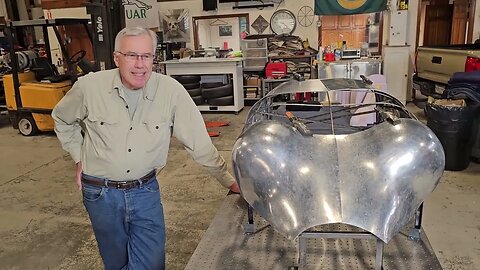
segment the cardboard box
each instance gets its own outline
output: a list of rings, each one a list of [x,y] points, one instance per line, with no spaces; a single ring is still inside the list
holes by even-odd
[[[246,85],[249,86],[261,86],[261,79],[259,78],[253,77],[246,79]]]
[[[455,100],[449,99],[435,99],[432,97],[428,97],[428,103],[431,103],[439,106],[448,107],[466,107],[466,103],[464,99]]]

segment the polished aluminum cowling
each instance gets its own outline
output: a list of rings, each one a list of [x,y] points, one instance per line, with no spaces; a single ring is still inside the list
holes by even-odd
[[[421,203],[435,188],[443,172],[445,162],[443,148],[434,133],[410,114],[399,101],[387,94],[375,91],[361,81],[340,79],[336,80],[312,80],[300,82],[292,81],[279,86],[253,106],[247,119],[247,124],[233,147],[233,162],[235,175],[243,196],[249,204],[279,232],[292,240],[305,230],[318,225],[333,223],[343,223],[355,226],[372,233],[386,243],[405,226]],[[300,92],[317,92],[317,102],[292,102],[287,95]],[[297,120],[305,123],[308,133],[300,132],[301,127],[288,120],[283,114],[288,110],[299,116]],[[373,123],[357,124],[353,119],[367,115],[374,118]],[[364,102],[350,102],[354,99]]]

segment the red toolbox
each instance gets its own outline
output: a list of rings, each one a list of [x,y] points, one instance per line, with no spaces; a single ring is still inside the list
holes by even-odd
[[[266,64],[265,71],[265,76],[268,78],[282,78],[287,76],[287,66],[285,62],[270,62]]]

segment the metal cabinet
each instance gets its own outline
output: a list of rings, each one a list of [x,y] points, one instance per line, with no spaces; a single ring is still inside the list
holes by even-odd
[[[409,69],[411,64],[410,51],[410,46],[383,46],[384,69],[388,87],[388,92],[392,95],[398,99],[404,104],[406,104],[409,80],[410,80],[409,74]]]
[[[344,60],[332,62],[323,62],[319,63],[318,68],[318,78],[322,79],[329,78],[341,78],[360,79],[360,75],[368,76],[374,74],[381,74],[381,67],[382,61],[379,59],[371,59],[365,60]]]

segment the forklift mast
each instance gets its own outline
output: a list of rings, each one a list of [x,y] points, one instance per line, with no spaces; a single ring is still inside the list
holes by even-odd
[[[93,44],[95,61],[97,70],[105,70],[114,68],[115,66],[113,59],[114,46],[116,34],[125,27],[125,16],[119,16],[119,14],[125,14],[123,5],[121,0],[91,0],[87,5],[87,13],[91,15],[91,19],[93,30],[93,38],[92,40]]]

